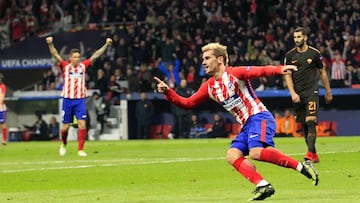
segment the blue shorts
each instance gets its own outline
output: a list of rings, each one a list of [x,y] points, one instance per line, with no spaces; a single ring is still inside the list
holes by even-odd
[[[6,122],[6,111],[0,111],[0,123],[2,124]]]
[[[273,138],[275,134],[276,127],[275,120],[273,116],[270,112],[266,111],[254,115],[249,118],[239,134],[237,136],[232,142],[230,148],[236,148],[240,150],[244,155],[244,156],[248,155],[251,148],[260,147],[265,147],[270,146],[274,147],[274,143]]]
[[[63,99],[62,110],[62,115],[63,119],[62,121],[64,124],[73,123],[73,120],[74,116],[75,116],[77,120],[86,120],[87,118],[86,105],[85,100],[84,98],[80,99],[71,99],[65,98]]]

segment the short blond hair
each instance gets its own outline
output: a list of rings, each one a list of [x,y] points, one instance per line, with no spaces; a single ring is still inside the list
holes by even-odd
[[[210,50],[213,50],[213,52],[216,57],[223,56],[224,58],[224,63],[227,67],[229,59],[228,56],[227,47],[218,43],[208,43],[202,47],[202,51],[203,53]]]

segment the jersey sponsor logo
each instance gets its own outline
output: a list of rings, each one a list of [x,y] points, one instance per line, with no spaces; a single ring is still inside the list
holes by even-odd
[[[242,102],[241,98],[236,94],[234,95],[228,99],[222,102],[223,107],[226,109],[230,110],[234,107],[238,105],[238,104]]]
[[[83,73],[81,72],[76,73],[74,72],[70,72],[70,78],[82,78]]]
[[[298,62],[298,60],[292,60],[291,63],[294,64]]]
[[[307,61],[308,64],[311,64],[312,63],[312,59],[310,58],[308,58]]]
[[[311,115],[316,113],[316,111],[311,111],[309,112]]]

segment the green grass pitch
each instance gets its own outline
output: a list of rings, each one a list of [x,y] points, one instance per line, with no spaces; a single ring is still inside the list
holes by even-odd
[[[216,202],[220,203],[245,202],[250,196],[255,187],[232,168],[225,160],[225,154],[231,140],[227,139],[207,139],[189,140],[145,140],[115,141],[88,141],[85,146],[88,157],[76,157],[77,142],[70,142],[67,148],[68,154],[64,157],[59,157],[58,152],[60,142],[11,142],[5,147],[0,147],[0,202],[18,203],[93,203],[128,203],[169,202],[173,203],[202,202]],[[316,203],[321,202],[332,203],[345,203],[360,202],[360,136],[356,137],[334,137],[317,139],[317,147],[321,162],[315,165],[320,175],[320,182],[318,186],[313,186],[310,181],[296,171],[261,162],[252,161],[263,176],[272,183],[276,191],[273,196],[265,200],[265,202],[290,203]],[[301,161],[306,150],[304,140],[300,138],[275,138],[277,148]]]

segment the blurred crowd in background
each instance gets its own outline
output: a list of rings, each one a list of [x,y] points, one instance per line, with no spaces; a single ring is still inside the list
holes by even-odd
[[[81,30],[104,29],[104,37],[111,37],[114,41],[113,45],[101,59],[95,62],[89,70],[87,77],[88,88],[100,90],[100,95],[116,103],[121,93],[142,92],[155,92],[154,76],[164,79],[172,88],[178,87],[182,79],[187,81],[188,88],[196,90],[206,77],[201,62],[201,46],[209,42],[220,42],[228,47],[229,57],[229,65],[276,65],[282,63],[285,53],[294,46],[293,39],[293,31],[298,25],[308,29],[309,44],[319,49],[323,56],[323,62],[329,73],[330,80],[342,80],[331,87],[352,87],[360,82],[360,5],[358,0],[294,0],[290,1],[274,0],[230,0],[226,1],[204,0],[41,0],[0,0],[0,48],[5,49],[27,38],[41,35]],[[44,79],[39,85],[39,90],[60,89],[62,82],[61,72],[57,65],[44,73]],[[255,89],[259,90],[276,89],[285,89],[282,76],[276,77],[262,78],[252,81]],[[83,58],[88,58],[97,47],[82,47]],[[66,55],[68,50],[64,46],[61,53]]]

